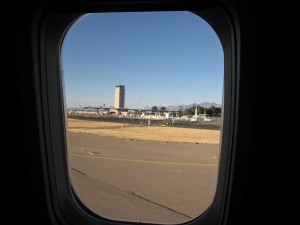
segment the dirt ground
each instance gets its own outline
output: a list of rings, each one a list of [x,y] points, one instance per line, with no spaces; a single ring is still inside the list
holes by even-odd
[[[180,127],[164,126],[153,126],[133,125],[122,123],[102,121],[73,119],[69,118],[68,121],[68,131],[73,133],[77,133],[90,134],[105,137],[109,137],[141,141],[156,141],[160,142],[183,143],[210,144],[219,144],[220,140],[220,130],[201,129]]]

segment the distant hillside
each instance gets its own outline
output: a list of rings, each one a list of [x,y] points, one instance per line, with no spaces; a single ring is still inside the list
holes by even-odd
[[[209,108],[212,106],[213,106],[217,107],[222,108],[222,105],[220,104],[208,102],[204,102],[206,103],[195,103],[187,105],[183,104],[179,105],[174,105],[164,106],[167,110],[174,111],[183,110],[183,111],[189,108],[197,106],[208,108]],[[93,106],[77,106],[73,107],[68,107],[68,110],[80,110],[93,111],[99,109],[99,107]],[[157,105],[157,109],[160,109],[162,106]],[[151,109],[150,107],[149,109]]]

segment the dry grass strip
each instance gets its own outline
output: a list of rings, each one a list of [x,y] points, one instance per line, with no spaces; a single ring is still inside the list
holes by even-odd
[[[187,143],[210,144],[219,144],[220,132],[219,130],[207,130],[203,129],[183,128],[176,127],[156,126],[139,126],[125,125],[121,123],[106,122],[96,121],[89,121],[72,119],[68,119],[68,131],[70,132],[88,134],[106,137],[109,137],[142,141],[155,141],[164,142]]]

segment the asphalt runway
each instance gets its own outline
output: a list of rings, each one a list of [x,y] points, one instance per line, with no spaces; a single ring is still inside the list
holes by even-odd
[[[220,130],[221,126],[221,118],[219,117],[214,117],[212,122],[208,122],[200,121],[195,122],[184,120],[177,120],[172,123],[170,119],[168,126],[177,127],[187,128],[202,129],[216,130]],[[108,117],[106,116],[98,117],[94,116],[72,115],[68,115],[68,118],[73,119],[87,120],[96,121],[112,122],[123,123],[131,125],[140,125],[142,124],[147,125],[148,123],[148,119],[134,118],[136,119],[128,118],[121,118],[112,116]],[[159,125],[163,122],[160,120],[151,119],[151,124],[154,125]]]
[[[101,137],[90,135],[69,133],[68,154],[70,176],[73,189],[84,205],[92,211],[108,219],[127,221],[171,224],[186,222],[198,216],[208,208],[214,197],[218,173],[218,165],[219,145],[175,143],[165,143],[145,141],[138,141]]]

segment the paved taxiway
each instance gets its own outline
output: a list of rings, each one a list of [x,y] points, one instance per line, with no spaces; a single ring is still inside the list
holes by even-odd
[[[108,218],[119,220],[138,221],[156,223],[182,223],[199,215],[209,206],[213,199],[216,185],[218,169],[218,159],[215,155],[219,153],[219,145],[151,142],[100,137],[91,135],[69,133],[69,163],[71,182],[76,193],[85,205],[94,212]]]

